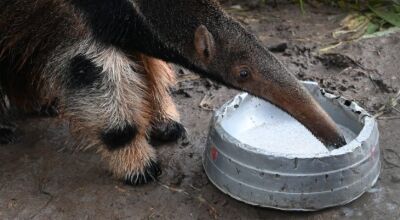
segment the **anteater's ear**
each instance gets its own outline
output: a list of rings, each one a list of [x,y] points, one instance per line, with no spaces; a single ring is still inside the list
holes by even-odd
[[[204,25],[200,25],[195,31],[194,42],[195,49],[198,56],[204,64],[208,64],[213,58],[215,54],[215,44],[213,35],[212,35]]]

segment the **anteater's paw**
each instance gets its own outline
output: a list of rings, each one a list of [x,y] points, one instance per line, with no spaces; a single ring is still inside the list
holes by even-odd
[[[15,127],[6,127],[4,128],[0,127],[0,144],[3,145],[10,144],[16,141],[17,139],[16,135],[16,131]]]
[[[142,172],[134,172],[126,175],[124,180],[126,184],[133,185],[141,185],[154,181],[156,181],[161,174],[162,172],[160,166],[158,162],[152,160],[143,170]]]
[[[178,140],[178,139],[186,136],[186,130],[182,124],[176,121],[171,120],[167,120],[167,121],[160,123],[156,124],[158,125],[153,126],[150,137],[151,137],[152,142],[153,140],[165,142],[169,142]]]

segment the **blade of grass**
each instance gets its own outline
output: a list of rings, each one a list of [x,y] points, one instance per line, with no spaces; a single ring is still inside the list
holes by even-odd
[[[303,0],[299,0],[300,7],[302,14],[305,14],[304,5],[304,1]]]
[[[400,13],[395,11],[394,8],[378,7],[368,4],[369,9],[377,16],[394,26],[400,27]]]
[[[365,34],[372,34],[378,31],[380,27],[381,26],[372,22],[371,21],[368,25],[367,29]]]

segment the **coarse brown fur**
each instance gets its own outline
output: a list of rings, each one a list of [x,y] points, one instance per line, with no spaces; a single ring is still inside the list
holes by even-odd
[[[168,93],[169,87],[173,85],[175,79],[172,71],[168,64],[158,59],[139,53],[126,54],[118,48],[101,44],[91,37],[91,31],[83,17],[80,13],[65,1],[61,0],[44,0],[36,1],[20,0],[15,3],[0,1],[0,37],[1,89],[4,93],[3,99],[9,99],[12,105],[17,106],[29,111],[58,98],[59,102],[60,117],[69,120],[71,133],[75,136],[79,148],[97,147],[115,175],[115,176],[133,184],[146,182],[152,179],[148,176],[139,174],[146,172],[146,168],[157,162],[154,149],[148,144],[148,133],[152,131],[151,124],[166,123],[180,120],[172,99]],[[101,80],[86,88],[72,91],[65,87],[69,84],[67,74],[70,59],[79,54],[83,54],[101,69]],[[105,130],[121,127],[125,123],[134,124],[136,133],[134,139],[121,149],[109,150],[98,135]],[[158,174],[150,173],[153,178]],[[2,111],[6,108],[4,104]]]
[[[0,54],[1,78],[2,88],[10,99],[12,103],[21,107],[30,108],[53,97],[43,97],[44,91],[46,86],[42,84],[46,82],[43,75],[43,72],[48,61],[58,49],[62,45],[66,46],[86,33],[86,31],[78,15],[74,13],[72,8],[62,0],[52,0],[32,1],[26,0],[20,1],[10,4],[10,0],[4,0],[0,2]],[[48,14],[48,11],[54,11],[52,15]]]

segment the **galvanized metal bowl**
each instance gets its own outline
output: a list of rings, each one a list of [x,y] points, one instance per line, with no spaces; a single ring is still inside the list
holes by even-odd
[[[377,123],[365,110],[355,103],[325,92],[314,82],[303,82],[305,86],[315,98],[334,120],[338,124],[354,133],[354,137],[348,136],[348,144],[338,149],[307,153],[283,153],[275,152],[261,148],[239,141],[232,126],[236,124],[238,129],[246,127],[251,120],[257,120],[257,108],[261,109],[266,108],[266,102],[245,93],[240,94],[217,110],[212,118],[208,140],[203,157],[203,165],[207,175],[213,184],[223,192],[238,200],[254,205],[284,210],[312,211],[334,206],[346,204],[356,199],[376,183],[380,172],[380,166],[379,135]],[[302,143],[297,143],[297,147],[307,149]]]

